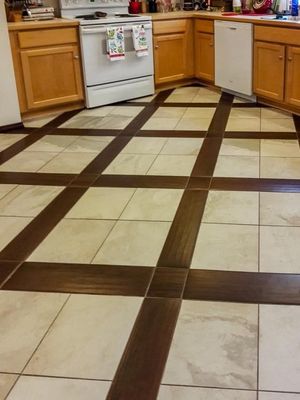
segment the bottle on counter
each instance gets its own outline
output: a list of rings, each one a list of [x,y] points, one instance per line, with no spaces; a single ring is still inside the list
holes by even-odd
[[[241,11],[241,0],[233,0],[233,4],[232,2],[233,7],[233,11],[237,13],[240,13]]]
[[[156,0],[149,0],[149,11],[150,13],[154,13],[157,12],[157,7]]]
[[[298,8],[299,7],[298,0],[292,0],[291,5],[291,15],[294,16],[298,16],[299,11]]]

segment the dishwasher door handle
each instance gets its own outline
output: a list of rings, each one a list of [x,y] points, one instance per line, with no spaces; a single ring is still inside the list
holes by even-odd
[[[237,30],[237,28],[235,27],[229,27],[230,30]]]

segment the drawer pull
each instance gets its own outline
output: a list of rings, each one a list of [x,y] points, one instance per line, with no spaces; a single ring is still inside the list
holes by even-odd
[[[288,61],[292,61],[292,57],[288,57]]]
[[[281,60],[283,59],[283,56],[278,56],[278,59]]]

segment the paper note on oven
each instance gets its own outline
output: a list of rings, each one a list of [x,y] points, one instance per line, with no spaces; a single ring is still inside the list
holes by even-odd
[[[136,52],[137,57],[147,56],[148,54],[148,47],[145,29],[144,30],[144,25],[134,25],[132,28],[132,33],[134,48]]]
[[[112,61],[122,60],[125,59],[125,54],[124,35],[124,31],[123,27],[117,26],[119,27],[107,27],[106,37],[107,43],[107,54],[108,58]]]

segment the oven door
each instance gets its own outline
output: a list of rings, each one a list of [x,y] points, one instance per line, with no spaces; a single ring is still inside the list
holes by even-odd
[[[125,48],[125,60],[111,61],[107,58],[106,46],[106,31],[107,25],[95,25],[84,26],[80,27],[81,48],[82,52],[83,66],[86,86],[92,86],[136,78],[153,75],[153,59],[152,36],[152,23],[147,21],[144,26],[146,32],[147,42],[149,50],[149,56],[137,57],[136,53],[133,46],[132,33],[132,28],[133,24],[111,24],[111,26],[124,26]]]

